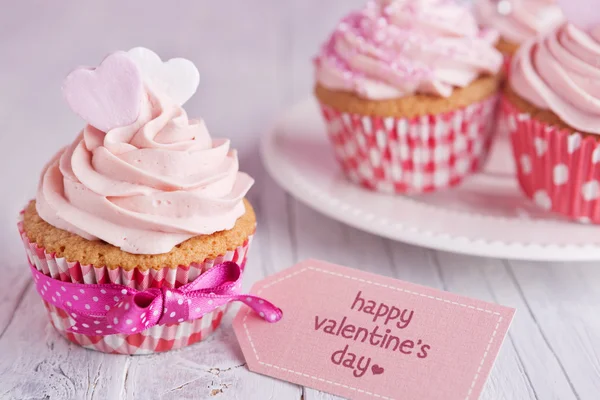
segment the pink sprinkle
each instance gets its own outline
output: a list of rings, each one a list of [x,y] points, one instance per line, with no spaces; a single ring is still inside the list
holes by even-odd
[[[386,38],[386,33],[383,31],[380,31],[376,32],[374,37],[377,42],[383,42]]]
[[[334,74],[347,87],[355,86],[360,94],[366,94],[365,81],[375,81],[396,86],[400,89],[417,87],[424,83],[432,84],[436,82],[448,86],[446,82],[436,77],[436,68],[447,59],[459,60],[464,68],[476,70],[483,64],[492,64],[486,60],[492,50],[491,45],[482,39],[482,31],[479,31],[472,18],[464,18],[463,7],[459,6],[452,0],[408,1],[370,0],[362,10],[350,13],[339,25],[319,56],[321,68],[326,69],[328,75]],[[434,23],[440,30],[427,28]]]

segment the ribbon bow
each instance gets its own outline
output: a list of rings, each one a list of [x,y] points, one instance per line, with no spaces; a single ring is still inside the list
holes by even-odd
[[[157,325],[182,322],[199,318],[215,309],[232,301],[240,301],[250,307],[268,322],[278,322],[282,316],[282,311],[271,303],[259,297],[237,293],[242,271],[238,264],[231,262],[225,262],[210,269],[191,282],[178,288],[153,288],[141,291],[120,284],[78,284],[58,281],[38,271],[35,267],[31,266],[37,291],[44,300],[58,308],[66,310],[75,322],[67,331],[89,335],[131,334],[142,331]]]

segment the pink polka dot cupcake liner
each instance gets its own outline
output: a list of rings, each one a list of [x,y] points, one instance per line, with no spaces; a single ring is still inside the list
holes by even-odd
[[[98,267],[68,261],[64,258],[57,257],[36,244],[29,241],[23,229],[23,222],[19,221],[18,226],[28,259],[29,263],[39,271],[59,281],[86,284],[98,284],[113,283],[127,286],[139,290],[164,287],[177,288],[191,282],[201,274],[214,266],[227,261],[234,261],[244,268],[252,236],[241,246],[214,259],[207,259],[202,263],[195,263],[185,266],[181,265],[176,268],[170,268],[143,270],[139,269],[127,270],[120,268],[111,269],[104,267]],[[67,312],[42,300],[47,311],[51,323],[60,334],[70,341],[83,347],[107,353],[141,355],[178,349],[200,341],[206,338],[220,326],[222,317],[228,309],[227,305],[220,307],[198,319],[177,323],[154,326],[144,331],[133,334],[94,335],[94,336],[68,332],[67,330],[74,322]]]
[[[458,185],[466,177],[482,167],[488,153],[495,127],[498,96],[493,96],[488,99],[448,113],[411,118],[379,117],[342,112],[321,103],[321,110],[326,123],[326,129],[336,157],[342,169],[349,180],[363,187],[383,193],[412,194],[432,192]]]
[[[522,113],[505,98],[502,103],[503,113],[510,131],[510,135],[517,168],[517,178],[523,193],[541,208],[583,223],[600,223],[600,142],[592,137],[585,137],[578,133],[572,133],[567,130],[561,130],[530,118],[529,114]]]

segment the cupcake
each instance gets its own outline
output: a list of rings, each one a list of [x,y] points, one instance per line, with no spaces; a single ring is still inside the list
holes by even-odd
[[[510,130],[519,183],[524,193],[542,208],[582,222],[600,223],[600,136],[600,64],[600,29],[582,29],[570,23],[565,23],[553,31],[523,45],[513,58],[510,78],[504,94],[503,108]]]
[[[480,25],[486,27],[494,29],[500,33],[500,38],[496,46],[505,56],[508,65],[511,58],[522,43],[539,35],[549,32],[560,24],[564,18],[560,9],[553,0],[477,0],[474,4],[474,12]]]
[[[481,167],[489,147],[494,121],[500,79],[498,73],[502,63],[502,55],[494,46],[497,39],[496,32],[479,28],[469,9],[450,0],[380,0],[370,2],[361,10],[352,12],[341,21],[315,60],[316,72],[315,94],[320,104],[335,155],[348,178],[363,187],[387,193],[417,193],[430,192],[456,185],[468,175]]]
[[[228,140],[212,139],[203,120],[189,119],[181,105],[195,92],[200,78],[195,66],[187,60],[175,59],[164,64],[157,55],[147,49],[137,48],[130,51],[110,54],[98,68],[80,68],[72,72],[64,81],[63,92],[70,107],[87,122],[74,141],[55,155],[42,173],[36,197],[22,212],[19,227],[38,290],[43,299],[52,324],[68,340],[88,348],[110,353],[143,354],[179,348],[201,340],[217,328],[228,303],[239,287],[239,279],[255,229],[256,219],[251,205],[244,197],[253,183],[252,177],[238,170],[238,159]],[[128,313],[134,313],[140,320],[132,320]],[[212,281],[223,285],[213,288]]]

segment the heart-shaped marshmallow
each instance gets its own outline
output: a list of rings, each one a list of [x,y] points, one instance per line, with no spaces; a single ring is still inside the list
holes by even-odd
[[[597,0],[558,0],[556,1],[565,16],[567,21],[582,29],[587,31],[600,25],[600,9]]]
[[[62,92],[71,109],[91,125],[100,130],[106,132],[114,128],[128,125],[136,121],[139,116],[143,93],[143,81],[138,67],[125,52],[120,51],[112,54],[105,58],[97,68],[81,67],[70,73],[63,82]]]
[[[193,96],[196,91],[199,84],[200,78],[198,70],[192,62],[183,58],[174,58],[164,62],[161,59],[155,52],[143,47],[137,47],[130,50],[128,53],[141,70],[144,78],[152,85],[154,85],[165,94],[172,98],[177,104],[182,105]]]

